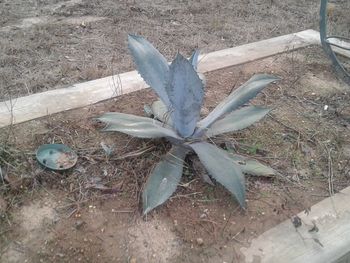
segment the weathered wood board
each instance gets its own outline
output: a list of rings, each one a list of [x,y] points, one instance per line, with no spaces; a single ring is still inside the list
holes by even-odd
[[[73,85],[67,88],[52,90],[15,99],[8,101],[0,102],[0,128],[13,124],[24,122],[51,114],[86,106],[124,94],[143,89],[147,87],[136,71],[124,73],[119,75],[122,92],[117,92],[116,83],[118,80],[118,76],[111,76],[83,83]],[[273,38],[236,47],[205,54],[200,57],[199,71],[203,73],[249,62],[259,59],[319,43],[319,32],[312,30],[306,30],[298,33],[291,34]]]
[[[311,207],[309,214],[303,212],[297,215],[302,221],[302,225],[296,229],[291,220],[287,220],[279,225],[269,230],[253,240],[249,248],[242,248],[241,252],[245,255],[245,263],[327,263],[340,262],[344,263],[350,261],[350,187],[347,188],[331,197],[327,198]],[[311,231],[314,225],[318,227],[318,231]]]

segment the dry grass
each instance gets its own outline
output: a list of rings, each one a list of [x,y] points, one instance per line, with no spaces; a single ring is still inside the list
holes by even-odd
[[[283,81],[270,87],[252,103],[275,108],[270,117],[250,129],[237,133],[215,138],[214,142],[224,147],[226,141],[236,143],[241,154],[256,158],[281,172],[284,178],[247,178],[248,210],[240,211],[229,193],[219,186],[208,186],[199,179],[192,166],[193,155],[189,158],[181,185],[172,199],[149,216],[174,224],[173,230],[184,243],[182,255],[173,262],[221,262],[240,244],[246,244],[254,236],[348,185],[350,181],[349,158],[345,148],[350,142],[348,134],[350,114],[348,105],[349,95],[342,92],[341,85],[330,72],[329,61],[319,49],[313,48],[285,54],[237,67],[209,73],[205,108],[211,109],[234,88],[256,72],[266,72],[283,76]],[[148,90],[124,96],[120,99],[18,125],[9,130],[2,129],[1,139],[0,166],[5,167],[7,178],[0,177],[0,196],[8,205],[8,210],[0,220],[0,225],[6,232],[0,232],[0,254],[11,241],[26,238],[18,222],[22,219],[16,213],[21,207],[38,199],[59,201],[57,208],[63,218],[56,226],[50,226],[55,237],[47,243],[46,236],[31,247],[31,239],[27,239],[27,246],[34,251],[47,245],[50,253],[29,255],[33,261],[55,262],[62,250],[69,259],[77,261],[83,255],[85,260],[95,259],[100,252],[106,262],[111,262],[109,247],[126,258],[129,252],[115,243],[115,239],[130,241],[125,229],[133,225],[135,217],[139,217],[140,196],[145,180],[170,145],[166,141],[133,139],[121,134],[101,134],[91,118],[107,111],[127,112],[142,115],[143,104],[151,102],[156,97]],[[108,17],[102,22],[90,23],[86,26],[67,24],[39,24],[28,28],[9,31],[0,37],[0,46],[3,55],[0,59],[0,95],[2,99],[10,96],[37,92],[124,71],[132,68],[125,41],[127,32],[136,32],[146,36],[170,58],[178,49],[188,54],[196,45],[210,51],[317,26],[318,1],[278,1],[255,1],[215,2],[207,0],[173,2],[99,1],[95,0],[74,5],[58,6],[53,13],[47,5],[34,1],[46,13],[60,18],[85,15]],[[72,171],[60,173],[44,170],[38,166],[34,156],[35,150],[40,144],[57,142],[69,145],[80,154],[78,164]],[[21,14],[21,9],[30,9],[25,3],[20,8],[14,2],[6,2],[8,21],[0,20],[3,26],[13,23],[20,17],[36,15],[36,9]],[[80,216],[90,223],[79,232],[74,230],[72,226]],[[115,155],[107,156],[101,146],[102,142],[115,148]],[[204,239],[204,246],[192,249],[193,241],[199,236]],[[100,214],[90,214],[90,203],[98,204]],[[105,226],[109,234],[99,238]],[[92,239],[91,244],[81,240],[86,237]],[[112,243],[103,246],[112,234]],[[275,24],[282,16],[286,22]],[[106,219],[116,223],[108,226]],[[120,89],[116,78],[116,93]],[[324,112],[324,105],[329,105],[329,110]],[[133,212],[127,215],[115,211]],[[50,1],[51,6],[58,1]]]
[[[170,59],[178,50],[188,55],[194,48],[199,47],[205,52],[221,49],[297,31],[309,28],[317,28],[318,0],[297,2],[293,1],[227,1],[213,2],[208,0],[175,2],[171,1],[123,1],[93,1],[69,1],[62,5],[55,2],[28,1],[19,5],[16,1],[8,1],[0,3],[0,10],[7,19],[0,24],[0,51],[2,55],[0,59],[0,100],[66,86],[79,82],[109,75],[113,72],[124,72],[133,68],[131,60],[126,48],[127,33],[143,34]],[[73,18],[78,18],[83,16],[106,18],[95,22],[87,22],[83,25],[71,22]],[[25,28],[21,27],[21,19],[32,17],[44,21]],[[282,16],[283,22],[276,23]]]
[[[284,177],[268,178],[247,177],[247,190],[248,210],[240,211],[231,195],[219,185],[213,187],[202,182],[198,176],[201,172],[193,168],[194,155],[188,158],[182,181],[176,192],[168,202],[150,214],[147,220],[158,218],[165,222],[177,222],[174,231],[184,244],[182,254],[173,262],[182,262],[191,259],[195,262],[204,257],[207,262],[221,262],[231,252],[214,253],[221,261],[215,260],[209,255],[221,247],[236,247],[248,243],[251,238],[329,195],[336,192],[349,184],[347,160],[343,147],[349,143],[346,101],[349,95],[339,92],[341,84],[333,80],[331,73],[326,71],[330,65],[320,49],[311,48],[208,74],[208,84],[205,107],[210,110],[231,91],[234,85],[238,85],[258,71],[272,72],[283,77],[283,81],[266,89],[253,103],[274,108],[271,117],[244,131],[215,138],[213,142],[225,148],[225,142],[235,143],[241,154],[255,158],[278,170]],[[125,230],[135,226],[135,219],[140,217],[140,195],[145,181],[155,165],[171,145],[161,140],[142,140],[119,134],[104,134],[99,132],[100,126],[90,118],[107,111],[117,111],[142,115],[143,104],[154,100],[155,96],[149,89],[135,93],[126,95],[120,99],[97,104],[86,108],[58,114],[36,121],[16,125],[10,140],[14,149],[21,149],[22,167],[10,167],[8,173],[17,185],[6,182],[2,185],[1,193],[10,204],[6,219],[0,223],[7,232],[1,235],[2,244],[10,244],[13,239],[19,240],[23,233],[12,226],[21,219],[15,211],[24,204],[31,204],[39,198],[59,200],[56,209],[63,219],[53,227],[57,234],[44,247],[56,253],[27,255],[35,262],[42,259],[48,262],[55,262],[57,253],[64,253],[76,261],[82,255],[91,259],[98,253],[110,260],[108,252],[102,245],[108,238],[107,234],[100,240],[101,229],[118,236],[118,240],[130,240]],[[61,173],[44,170],[37,165],[33,153],[40,144],[53,142],[69,144],[79,155],[78,164],[73,170]],[[116,149],[112,156],[107,156],[101,146],[101,142]],[[77,232],[71,230],[80,218],[88,223]],[[205,241],[201,249],[190,247],[199,236]],[[128,256],[126,249],[115,246],[118,255]],[[39,243],[25,243],[35,251],[38,245],[43,246],[41,238]],[[74,248],[84,249],[84,253],[74,254]],[[325,103],[329,104],[330,110],[326,112],[322,108]],[[97,214],[90,213],[96,205],[99,209]],[[87,236],[91,243],[80,241]],[[125,227],[116,226],[121,221]],[[107,220],[116,224],[107,225]],[[315,76],[310,83],[310,76]]]

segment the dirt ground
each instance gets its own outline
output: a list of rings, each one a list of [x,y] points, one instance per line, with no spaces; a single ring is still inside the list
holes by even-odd
[[[256,158],[279,171],[283,175],[272,178],[247,177],[247,210],[243,211],[228,192],[218,185],[212,186],[203,183],[199,176],[203,171],[194,155],[188,158],[182,182],[175,194],[167,203],[143,218],[140,209],[140,195],[144,182],[154,166],[170,146],[167,142],[160,140],[140,140],[120,134],[101,133],[93,117],[107,111],[117,111],[142,115],[143,104],[155,99],[154,94],[149,90],[126,95],[121,98],[18,125],[2,130],[2,136],[6,137],[8,148],[3,155],[2,164],[7,170],[3,171],[5,182],[1,187],[2,213],[0,237],[0,262],[174,262],[244,262],[240,249],[248,246],[252,239],[270,228],[303,210],[307,211],[311,205],[349,185],[350,181],[350,106],[345,84],[334,79],[333,73],[329,69],[329,62],[320,48],[314,47],[207,74],[208,84],[205,107],[209,111],[235,87],[257,72],[267,72],[283,77],[282,81],[267,88],[252,104],[269,106],[274,109],[269,117],[245,131],[214,138],[214,142],[223,147],[229,143],[234,144],[240,153]],[[64,173],[57,173],[43,170],[36,162],[33,154],[39,145],[52,142],[69,144],[79,154],[79,160],[76,168]],[[115,148],[115,154],[107,158],[100,142]]]
[[[156,99],[154,94],[149,90],[123,96],[117,99],[7,128],[0,128],[0,262],[94,262],[151,263],[210,262],[218,263],[244,262],[240,249],[247,246],[254,237],[303,210],[307,211],[311,205],[350,185],[350,97],[345,85],[334,76],[328,60],[320,48],[313,47],[218,71],[207,74],[206,111],[210,110],[234,88],[256,73],[263,72],[275,74],[283,77],[282,81],[267,88],[253,103],[273,108],[271,115],[245,131],[214,138],[214,142],[224,148],[232,143],[241,154],[253,157],[279,171],[283,175],[271,178],[247,176],[247,210],[243,211],[228,192],[218,185],[213,187],[202,182],[199,175],[204,172],[194,155],[187,158],[185,173],[176,193],[168,202],[143,218],[140,209],[140,192],[148,175],[170,146],[165,140],[141,140],[118,134],[103,134],[92,118],[108,110],[143,115],[143,105]],[[319,0],[298,1],[286,0],[232,1],[224,0],[168,1],[54,0],[44,1],[38,0],[18,1],[0,0],[0,101],[11,98],[57,88],[134,69],[126,44],[127,33],[136,33],[145,36],[170,60],[178,50],[187,56],[196,47],[207,52],[294,32],[309,28],[318,29]],[[67,173],[57,173],[44,170],[36,163],[34,152],[40,144],[55,142],[70,145],[79,155],[78,165]],[[349,16],[344,15],[348,9],[337,6],[332,14],[335,24],[346,25],[333,30],[350,35]],[[107,158],[100,143],[113,147],[115,153]],[[336,0],[347,8],[350,2]]]
[[[134,68],[127,49],[127,33],[141,34],[161,49],[168,59],[172,58],[178,50],[187,55],[197,46],[204,52],[212,51],[311,28],[317,29],[319,0],[258,0],[214,1],[206,0],[182,1],[160,0],[129,0],[125,1],[109,0],[70,0],[66,1],[52,0],[43,1],[39,0],[0,0],[0,101],[21,95],[30,94],[51,89],[68,86],[77,83],[131,70]]]

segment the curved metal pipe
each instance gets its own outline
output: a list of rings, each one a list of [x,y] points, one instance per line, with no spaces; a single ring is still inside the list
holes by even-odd
[[[319,24],[320,30],[320,38],[322,45],[323,48],[326,53],[330,58],[332,62],[336,72],[343,78],[346,83],[350,85],[350,76],[349,72],[347,72],[346,68],[341,64],[336,55],[334,51],[332,50],[331,45],[336,46],[340,48],[347,49],[345,48],[335,44],[330,43],[327,38],[335,38],[333,37],[327,37],[327,8],[328,0],[321,0],[320,13],[320,20]],[[342,39],[346,39],[348,38],[342,37],[339,38]]]

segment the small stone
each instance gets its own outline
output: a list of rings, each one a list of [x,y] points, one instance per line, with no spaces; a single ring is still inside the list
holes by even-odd
[[[202,246],[204,243],[203,239],[201,238],[197,238],[196,241],[199,246]]]
[[[12,174],[5,172],[2,169],[3,177],[4,181],[7,182],[12,190],[16,190],[23,189],[27,184],[28,186],[28,177]]]
[[[85,223],[83,220],[78,220],[74,223],[74,227],[78,230],[82,228]]]
[[[302,221],[300,217],[296,215],[297,216],[294,216],[291,220],[295,228],[297,228],[301,226],[302,225]]]
[[[137,262],[136,258],[131,258],[129,261],[129,263],[137,263]]]

